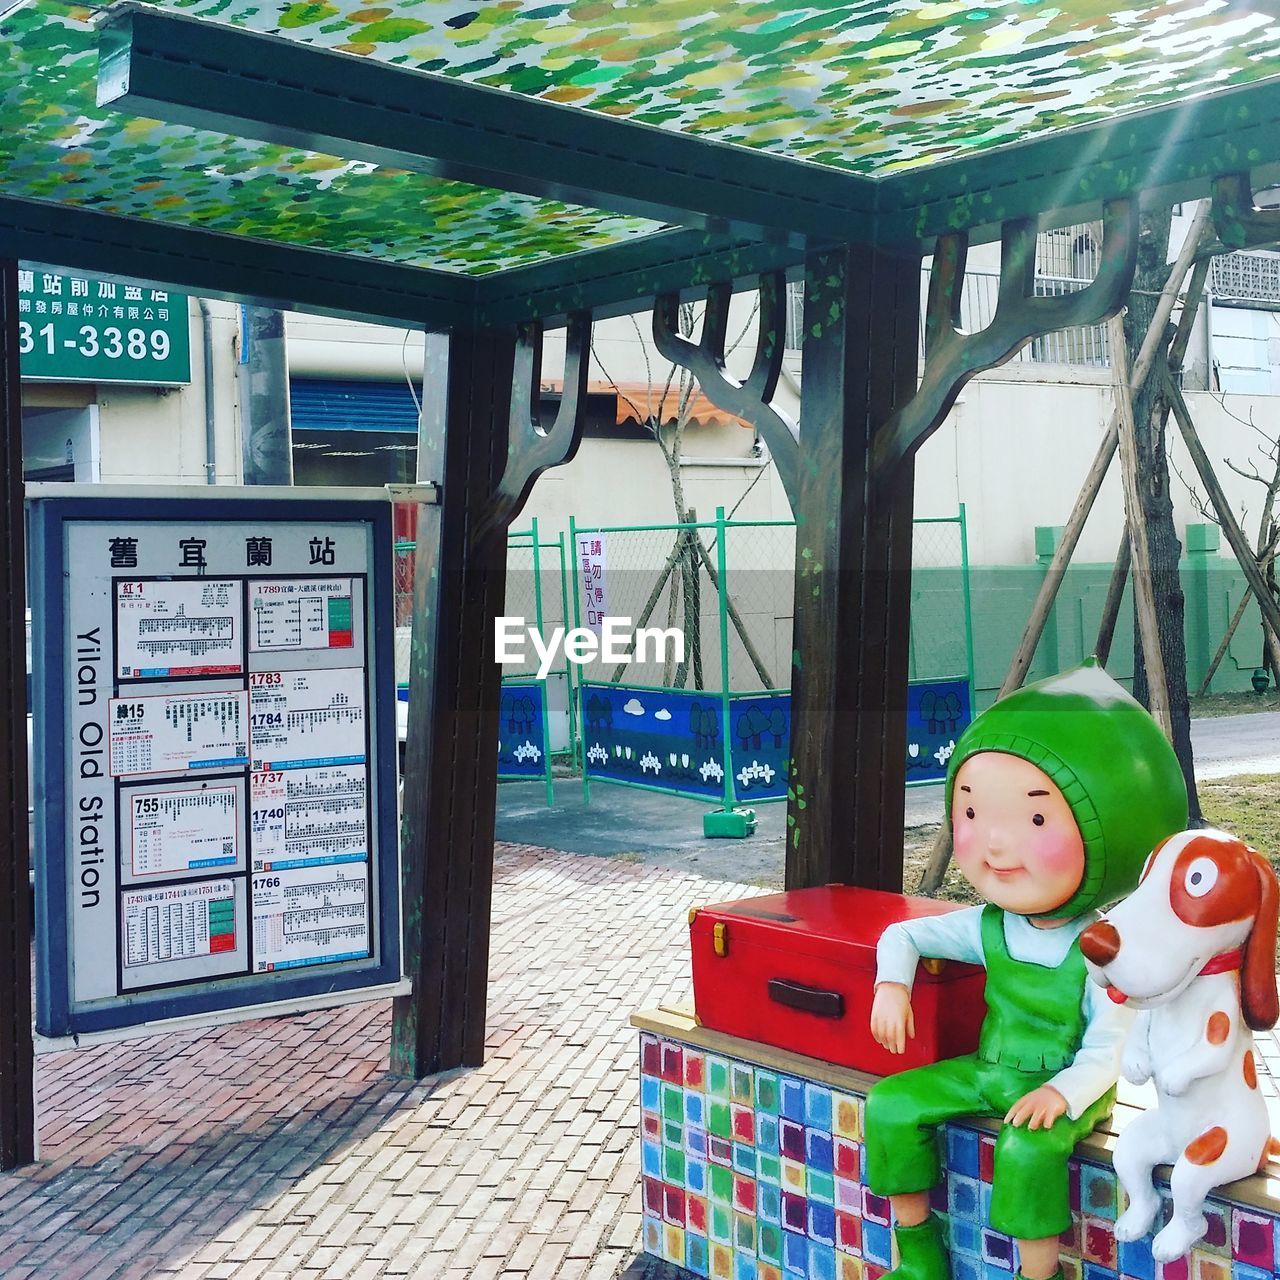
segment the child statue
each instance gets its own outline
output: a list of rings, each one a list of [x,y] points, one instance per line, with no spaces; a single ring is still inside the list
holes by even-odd
[[[1175,753],[1147,712],[1092,660],[1083,666],[1022,689],[987,709],[962,735],[949,762],[946,790],[957,867],[988,905],[891,925],[881,937],[870,1031],[880,1045],[899,1054],[912,1034],[911,984],[921,956],[985,965],[987,1010],[976,1053],[888,1076],[871,1089],[866,1106],[866,1179],[873,1192],[891,1198],[900,1263],[885,1280],[946,1280],[949,1272],[943,1221],[929,1210],[929,1191],[941,1179],[935,1129],[948,1119],[974,1114],[1004,1121],[994,1152],[991,1227],[1016,1239],[1024,1280],[1061,1278],[1058,1236],[1070,1227],[1067,1161],[1076,1143],[1110,1112],[1129,1015],[1087,979],[1078,937],[1103,907],[1133,889],[1152,846],[1187,824],[1187,791]]]

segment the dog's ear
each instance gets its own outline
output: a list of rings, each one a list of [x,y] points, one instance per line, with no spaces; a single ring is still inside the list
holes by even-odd
[[[1259,882],[1259,908],[1246,943],[1241,979],[1241,999],[1243,1016],[1248,1026],[1255,1031],[1272,1028],[1280,1015],[1280,1004],[1275,967],[1275,951],[1280,914],[1280,891],[1275,874],[1262,854],[1249,850]]]

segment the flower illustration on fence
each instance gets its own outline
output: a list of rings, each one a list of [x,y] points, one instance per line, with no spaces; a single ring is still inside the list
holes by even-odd
[[[750,766],[744,766],[736,776],[743,789],[748,789],[753,781],[762,780],[766,786],[770,784],[776,772],[770,765],[753,760]]]
[[[587,761],[600,765],[606,764],[609,758],[609,754],[606,748],[599,743],[595,743],[586,751]]]
[[[701,765],[699,771],[704,783],[708,782],[713,776],[717,783],[722,781],[724,776],[724,771],[721,765],[713,760],[708,760]]]
[[[523,763],[529,759],[536,763],[540,760],[542,753],[541,749],[531,742],[527,741],[515,748],[512,754],[518,762]]]
[[[642,772],[648,772],[651,768],[655,776],[661,772],[661,763],[658,757],[652,752],[649,752],[640,758],[640,766]]]

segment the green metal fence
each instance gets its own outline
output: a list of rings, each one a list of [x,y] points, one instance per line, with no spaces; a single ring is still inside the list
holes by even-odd
[[[719,799],[726,811],[742,803],[785,798],[788,761],[781,743],[789,734],[789,700],[795,591],[795,527],[791,521],[729,521],[720,508],[714,521],[642,526],[569,527],[574,570],[575,624],[599,631],[605,618],[629,620],[621,634],[633,641],[641,628],[681,629],[686,643],[683,656],[650,648],[626,664],[600,656],[577,669],[591,740],[581,740],[584,787],[589,794],[591,776],[644,788]],[[927,594],[930,625],[912,629],[911,680],[940,687],[939,694],[973,707],[973,641],[964,508],[956,516],[915,522],[915,564],[935,571],[918,594]],[[713,763],[706,753],[712,745],[721,758],[713,773],[690,776],[688,741],[672,731],[671,717],[706,715],[714,703],[718,736],[696,744],[706,771]],[[646,721],[656,703],[666,726]],[[918,779],[923,783],[934,780],[935,766]],[[633,694],[628,705],[610,691]]]

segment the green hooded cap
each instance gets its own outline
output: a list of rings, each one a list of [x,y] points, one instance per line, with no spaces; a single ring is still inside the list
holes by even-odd
[[[1043,914],[1072,917],[1109,904],[1133,889],[1149,852],[1160,840],[1187,827],[1188,809],[1185,782],[1173,749],[1150,714],[1091,658],[1084,665],[1018,690],[984,711],[962,734],[949,761],[946,788],[947,811],[950,815],[955,776],[964,761],[979,752],[996,751],[1020,757],[1039,767],[1058,786],[1071,809],[1084,841],[1085,867],[1082,883],[1066,904]]]

